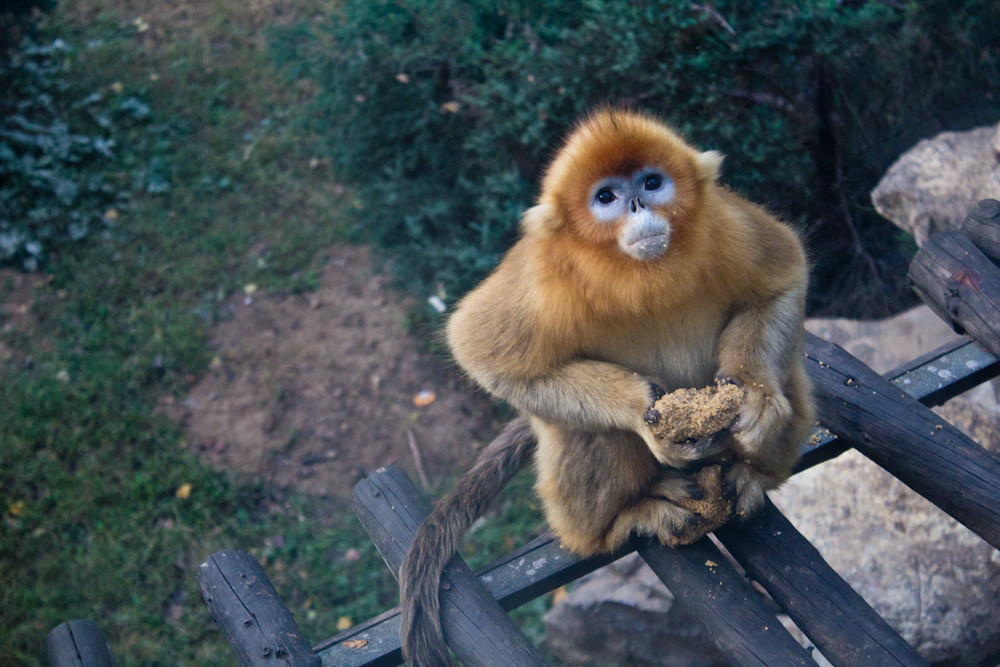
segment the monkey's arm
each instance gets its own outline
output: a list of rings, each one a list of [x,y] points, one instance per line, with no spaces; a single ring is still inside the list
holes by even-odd
[[[547,422],[591,430],[618,429],[638,432],[653,443],[655,439],[643,419],[644,413],[659,396],[651,383],[641,375],[616,364],[578,358],[570,317],[558,311],[558,306],[540,308],[537,297],[525,288],[526,281],[516,261],[504,262],[497,272],[464,299],[448,323],[448,342],[456,360],[474,380],[492,394],[506,401],[523,413],[533,415]]]
[[[733,316],[720,337],[719,352],[719,376],[735,379],[746,391],[744,406],[732,430],[741,453],[752,459],[759,455],[766,455],[765,449],[785,427],[792,416],[792,406],[784,391],[801,348],[803,325],[804,286],[754,302]]]

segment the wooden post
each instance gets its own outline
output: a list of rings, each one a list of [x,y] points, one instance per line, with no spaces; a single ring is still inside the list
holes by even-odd
[[[830,662],[839,667],[869,666],[874,667],[930,667],[828,564],[819,553],[769,501],[765,499],[765,506],[747,522],[731,522],[714,533],[752,578],[761,584]]]
[[[951,231],[932,235],[924,244],[911,263],[907,277],[915,291],[928,306],[960,333],[967,333],[996,357],[1000,357],[1000,268],[986,257],[963,232]]]
[[[62,623],[47,634],[46,644],[50,667],[114,667],[114,661],[110,649],[94,623],[88,619],[81,619]]]
[[[241,551],[226,550],[214,553],[199,567],[196,577],[206,604],[234,651],[241,667],[319,667],[320,661],[302,635],[290,612],[281,600],[259,562],[251,555]]]
[[[706,536],[694,544],[674,549],[653,540],[639,547],[638,552],[666,586],[688,614],[702,622],[715,645],[731,665],[738,667],[817,667],[808,652],[792,637],[759,596]]]
[[[442,577],[441,604],[441,617],[445,638],[450,648],[466,667],[495,666],[540,667],[546,665],[544,658],[499,605],[491,594],[476,578],[462,558],[457,553],[448,564]],[[393,574],[397,576],[406,552],[420,523],[430,510],[404,471],[396,466],[389,466],[375,472],[355,486],[352,507]]]
[[[979,202],[969,213],[960,228],[986,256],[996,263],[1000,263],[1000,201],[992,199],[984,199]]]
[[[819,421],[829,430],[996,547],[1000,548],[1000,462],[972,440],[937,415],[838,346],[807,333],[805,342],[806,370],[813,383]]]

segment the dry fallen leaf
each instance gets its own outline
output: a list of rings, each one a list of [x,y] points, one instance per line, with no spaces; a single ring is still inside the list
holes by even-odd
[[[718,564],[711,560],[707,560],[704,564],[708,567],[716,567],[719,565]]]
[[[436,395],[434,391],[424,390],[414,396],[413,402],[418,407],[423,407],[432,403],[436,400]]]
[[[16,517],[22,515],[24,508],[24,501],[19,501],[15,502],[9,502],[8,510],[11,515]]]
[[[359,649],[367,645],[369,641],[361,639],[363,640],[348,640],[343,642],[343,647],[350,649]]]
[[[188,483],[184,483],[175,491],[175,496],[180,499],[187,499],[190,497],[192,489],[192,484]]]

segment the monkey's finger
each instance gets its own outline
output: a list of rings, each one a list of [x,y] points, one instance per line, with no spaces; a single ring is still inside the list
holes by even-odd
[[[649,407],[643,415],[643,419],[645,423],[649,424],[653,424],[659,421],[661,417],[661,413],[653,407]]]
[[[731,376],[725,375],[717,375],[715,378],[716,385],[721,386],[729,384],[734,385],[739,388],[743,388],[743,383],[737,378]]]
[[[651,396],[652,396],[652,403],[656,404],[655,403],[667,393],[662,387],[655,383],[649,383]]]

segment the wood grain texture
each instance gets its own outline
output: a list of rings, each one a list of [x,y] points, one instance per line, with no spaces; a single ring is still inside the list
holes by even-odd
[[[838,346],[807,333],[805,345],[805,367],[814,385],[819,420],[829,430],[997,548],[1000,544],[1000,462],[967,436]]]
[[[984,199],[977,203],[960,226],[961,231],[965,233],[981,251],[995,263],[1000,262],[1000,201],[992,199]]]
[[[960,333],[967,333],[996,357],[1000,357],[1000,268],[981,252],[969,237],[957,230],[931,235],[911,262],[908,278],[915,291],[931,309]]]
[[[114,663],[112,653],[96,625],[88,619],[81,619],[62,623],[49,633],[46,640],[46,646],[50,667],[113,667]]]
[[[733,667],[817,667],[810,655],[788,632],[758,594],[706,536],[686,547],[673,549],[653,540],[638,547],[639,554],[662,581],[689,615],[702,622],[716,647]]]
[[[450,648],[466,667],[546,666],[542,655],[526,637],[472,572],[457,553],[446,567],[442,577],[441,604],[441,617],[445,638]],[[404,471],[394,465],[379,470],[357,484],[354,490],[352,507],[393,574],[397,576],[407,549],[420,523],[430,510]]]
[[[828,564],[819,553],[767,499],[763,508],[747,522],[732,522],[716,531],[715,535],[744,568],[748,576],[760,583],[829,661],[838,667],[870,666],[875,667],[930,667]]]
[[[251,555],[241,551],[221,551],[213,554],[199,567],[196,577],[204,599],[213,617],[233,649],[241,667],[319,667],[320,661],[302,635],[290,612],[278,595],[259,562]]]

